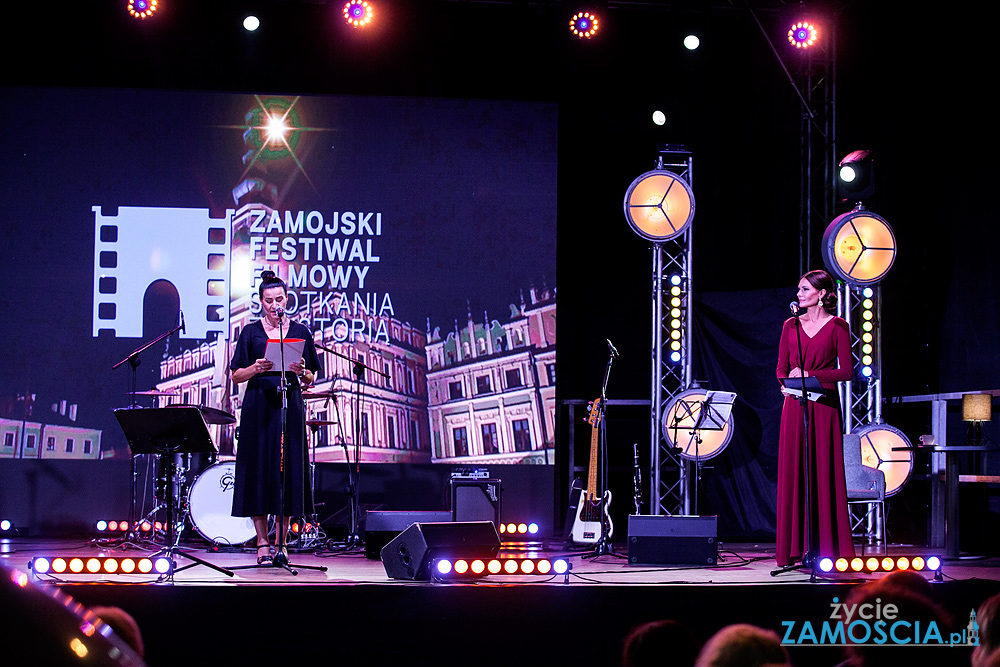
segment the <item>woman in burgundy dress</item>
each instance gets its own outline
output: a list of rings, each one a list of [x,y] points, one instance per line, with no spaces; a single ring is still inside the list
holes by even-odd
[[[835,383],[852,378],[852,359],[849,328],[844,320],[833,315],[837,297],[832,279],[826,271],[814,269],[800,278],[797,292],[799,307],[805,311],[799,318],[792,317],[784,322],[780,340],[777,367],[777,378],[812,376],[819,380],[826,392],[822,398],[807,403],[811,436],[808,440],[810,446],[811,530],[810,550],[814,556],[853,557],[854,553],[847,499],[842,439],[843,422]],[[797,398],[786,394],[781,417],[778,458],[776,560],[779,567],[803,559],[805,526],[805,462],[803,458],[804,430],[802,409]],[[801,326],[801,361],[796,329]]]

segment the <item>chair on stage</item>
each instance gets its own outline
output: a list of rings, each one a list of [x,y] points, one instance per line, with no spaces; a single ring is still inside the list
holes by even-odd
[[[848,503],[853,537],[866,539],[868,545],[881,544],[881,550],[887,554],[887,538],[885,508],[886,486],[885,473],[881,470],[864,465],[862,461],[860,436],[856,434],[845,434],[843,438],[844,457]]]

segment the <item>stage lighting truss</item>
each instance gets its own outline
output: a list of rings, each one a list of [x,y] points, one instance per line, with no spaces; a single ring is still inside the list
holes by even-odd
[[[531,558],[512,557],[508,558],[480,559],[460,559],[436,558],[431,561],[431,570],[434,579],[439,581],[479,579],[488,576],[514,576],[535,575],[546,576],[567,575],[572,568],[569,560],[561,559]]]
[[[693,156],[683,145],[665,144],[660,148],[655,169],[641,175],[632,182],[625,195],[623,207],[628,224],[642,238],[652,241],[652,280],[653,284],[652,327],[653,368],[651,387],[650,441],[651,445],[650,510],[652,514],[676,515],[689,513],[692,495],[688,482],[688,471],[674,447],[663,438],[661,428],[665,408],[677,395],[691,387],[691,344],[692,322],[690,316],[692,285],[690,270],[691,262],[691,223],[696,208],[692,188]]]
[[[822,252],[826,266],[834,276],[856,287],[876,284],[882,280],[893,266],[897,250],[895,236],[888,222],[880,216],[864,209],[860,204],[857,208],[834,219],[825,230],[822,245]]]
[[[158,7],[158,0],[129,0],[127,4],[127,11],[132,17],[143,20],[149,17],[157,11]]]
[[[818,33],[816,27],[811,23],[807,21],[799,21],[792,24],[788,32],[788,40],[791,45],[799,49],[806,49],[814,45],[818,37]]]
[[[920,572],[932,572],[936,581],[941,579],[942,560],[936,556],[903,555],[901,556],[870,557],[864,558],[858,556],[851,559],[822,557],[816,560],[816,570],[823,573],[884,573],[909,570]]]
[[[343,12],[347,23],[356,28],[368,26],[373,19],[373,9],[370,3],[365,0],[351,0],[345,4]]]
[[[721,453],[731,440],[733,428],[733,418],[731,412],[722,430],[713,430],[693,429],[698,423],[703,403],[706,398],[707,389],[694,388],[680,393],[668,403],[662,419],[663,438],[669,446],[678,448],[680,457],[694,461],[702,461],[713,458]]]
[[[597,33],[600,27],[600,21],[597,15],[593,13],[585,11],[581,11],[574,14],[569,21],[569,29],[572,34],[581,39],[590,39]]]
[[[914,457],[910,442],[904,433],[898,429],[885,423],[872,423],[853,429],[852,432],[860,437],[862,462],[866,466],[884,471],[885,477],[887,498],[899,492],[911,478],[914,465]]]
[[[28,564],[30,570],[36,575],[68,576],[73,575],[93,576],[98,575],[171,575],[177,565],[172,559],[165,557],[140,557],[94,556],[88,557],[51,555],[53,556],[37,556],[31,559]]]
[[[844,429],[849,432],[858,425],[870,424],[879,421],[881,414],[881,350],[880,329],[881,293],[878,285],[855,288],[840,282],[838,286],[838,303],[841,309],[839,313],[848,323],[851,334],[852,364],[855,371],[853,378],[846,383],[847,390],[842,395],[842,410],[845,420]]]

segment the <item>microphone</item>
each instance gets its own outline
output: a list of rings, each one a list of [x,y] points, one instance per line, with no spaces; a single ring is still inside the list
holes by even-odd
[[[606,338],[607,344],[608,342],[609,349],[613,357],[618,357],[620,356],[617,350],[610,340]]]
[[[183,311],[179,311],[180,313],[180,329],[182,334],[186,334],[185,322],[184,318]]]
[[[789,305],[790,310],[793,316],[798,317],[805,313],[806,309],[800,307],[798,301],[792,301]]]
[[[279,321],[282,319],[285,313],[284,309],[283,309],[279,307],[275,309],[275,313]]]

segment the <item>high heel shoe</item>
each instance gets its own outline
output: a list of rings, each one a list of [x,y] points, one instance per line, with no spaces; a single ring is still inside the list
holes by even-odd
[[[262,545],[257,545],[257,564],[260,565],[270,564],[273,560],[270,554],[270,544],[266,544]],[[261,555],[261,549],[266,551]]]

